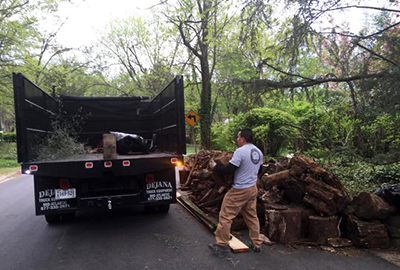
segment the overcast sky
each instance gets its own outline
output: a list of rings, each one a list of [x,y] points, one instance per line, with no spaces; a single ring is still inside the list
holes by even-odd
[[[89,45],[96,42],[100,32],[108,25],[111,20],[125,18],[129,16],[138,16],[145,17],[149,16],[149,8],[160,2],[160,0],[86,0],[76,4],[72,4],[68,2],[61,4],[60,9],[58,13],[62,19],[69,18],[61,29],[58,35],[58,39],[59,43],[66,47],[77,47],[85,45]],[[335,14],[335,22],[338,23],[344,20],[350,23],[351,30],[358,31],[363,24],[364,20],[363,11],[359,9],[354,9],[343,15],[339,12]],[[45,29],[56,30],[51,28],[56,28],[57,24],[49,22],[43,22]],[[369,0],[376,3],[384,0]],[[355,1],[348,1],[351,3]]]
[[[68,18],[66,22],[61,29],[58,35],[58,39],[61,44],[67,47],[78,47],[84,45],[89,45],[97,40],[98,33],[107,26],[111,20],[125,18],[131,16],[140,16],[145,17],[149,15],[148,8],[159,2],[159,0],[92,0],[86,0],[86,1],[73,5],[67,2],[62,4],[58,13],[61,18]]]

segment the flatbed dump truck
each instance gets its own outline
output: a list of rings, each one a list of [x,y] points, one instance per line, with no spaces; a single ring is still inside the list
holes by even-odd
[[[152,100],[141,97],[89,97],[61,96],[57,98],[46,93],[20,73],[13,73],[13,78],[18,156],[18,160],[21,164],[22,173],[34,175],[34,195],[36,215],[44,215],[48,224],[74,218],[76,211],[86,209],[111,209],[128,206],[142,205],[146,208],[161,212],[168,212],[170,204],[176,202],[175,166],[183,161],[183,156],[186,152],[185,133],[183,79],[181,75],[176,77]],[[54,131],[52,121],[61,111],[63,115],[72,116],[79,114],[85,115],[85,121],[77,133],[79,141],[94,149],[101,144],[103,135],[113,131],[139,135],[153,146],[148,152],[119,155],[114,159],[104,159],[101,153],[78,155],[51,160],[39,160],[35,149],[41,141]]]

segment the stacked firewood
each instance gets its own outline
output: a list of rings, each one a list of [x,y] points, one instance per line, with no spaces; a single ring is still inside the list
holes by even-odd
[[[200,152],[192,156],[185,164],[186,169],[189,173],[187,179],[183,181],[184,183],[181,189],[189,191],[189,199],[202,209],[205,213],[210,214],[215,217],[218,215],[223,198],[225,194],[232,184],[232,175],[221,175],[211,170],[209,164],[211,160],[224,165],[228,164],[233,154],[229,152],[213,151],[201,150]]]
[[[340,238],[339,224],[340,220],[336,214],[343,212],[347,206],[349,201],[349,197],[341,183],[333,174],[329,173],[313,161],[303,156],[294,156],[286,167],[277,166],[278,171],[272,171],[266,174],[262,177],[262,183],[261,198],[266,208],[266,223],[265,232],[273,241],[284,243],[297,242],[305,238],[322,244],[327,242],[329,239]]]
[[[351,201],[343,186],[334,174],[330,173],[307,157],[299,155],[292,158],[290,162],[286,159],[272,160],[263,165],[263,176],[257,183],[259,190],[257,208],[258,215],[264,234],[273,241],[281,243],[300,243],[309,242],[336,247],[353,245],[366,248],[377,247],[388,247],[389,239],[385,226],[379,221],[388,218],[395,210],[382,199],[374,194],[361,194]],[[185,165],[189,174],[181,190],[187,190],[189,199],[207,214],[217,218],[224,195],[231,186],[232,182],[232,176],[223,176],[211,170],[209,164],[213,160],[227,165],[233,153],[203,150],[189,159]],[[233,223],[233,229],[245,228],[245,223],[239,216]]]

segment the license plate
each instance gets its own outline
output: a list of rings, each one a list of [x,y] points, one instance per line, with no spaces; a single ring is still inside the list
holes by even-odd
[[[72,188],[68,189],[56,189],[55,192],[55,199],[58,200],[62,200],[67,199],[76,198],[76,190],[75,188]]]

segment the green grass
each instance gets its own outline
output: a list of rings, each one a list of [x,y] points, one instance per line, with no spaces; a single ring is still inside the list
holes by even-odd
[[[19,163],[15,160],[0,159],[0,168],[11,168],[19,166]]]
[[[20,170],[20,166],[18,162],[17,161],[17,150],[16,143],[12,143],[0,142],[0,176],[3,176],[14,172],[18,170]]]
[[[0,167],[0,177],[13,173],[21,169],[20,168],[19,166],[17,167],[10,167],[6,168]]]
[[[17,148],[16,143],[8,143],[1,141],[0,142],[0,160],[16,160],[17,158]]]

